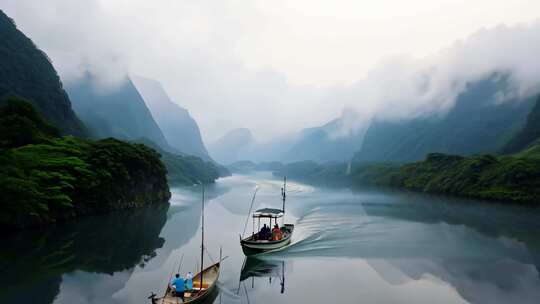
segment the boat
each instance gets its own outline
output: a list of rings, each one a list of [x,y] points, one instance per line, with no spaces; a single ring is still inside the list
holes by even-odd
[[[220,265],[223,260],[221,250],[219,256],[219,261],[205,268],[204,267],[204,253],[205,249],[204,242],[204,185],[201,184],[202,188],[202,202],[201,225],[201,242],[200,271],[193,276],[193,288],[189,290],[184,290],[184,300],[177,296],[171,288],[170,283],[172,276],[172,272],[169,278],[164,296],[157,298],[153,292],[149,298],[152,302],[152,304],[161,304],[198,303],[212,303],[218,294],[217,285],[220,273]]]
[[[259,209],[252,213],[253,225],[253,229],[252,234],[247,237],[240,236],[240,244],[245,255],[247,256],[279,249],[289,244],[294,230],[294,224],[285,224],[285,217],[286,188],[286,178],[285,176],[283,186],[281,189],[282,203],[282,209],[268,208]],[[279,218],[283,218],[283,225],[279,228],[281,232],[281,238],[274,238],[269,235],[261,236],[261,220],[264,221],[269,220],[269,227],[273,227],[272,223],[279,226],[278,221]],[[257,190],[257,188],[252,199],[251,206],[249,212],[251,215],[251,210],[254,202]],[[249,218],[248,216],[244,230],[244,234],[246,229]],[[254,229],[257,223],[257,230]]]
[[[194,276],[193,281],[193,289],[184,291],[184,301],[175,295],[168,284],[165,295],[155,303],[162,304],[194,303],[212,303],[213,299],[217,296],[216,287],[220,272],[220,261],[206,268]],[[202,289],[201,286],[201,272],[202,274]]]
[[[247,256],[244,260],[241,271],[237,293],[239,296],[242,285],[247,297],[248,289],[255,289],[255,280],[265,282],[271,286],[263,286],[265,289],[275,285],[279,285],[280,292],[281,294],[285,293],[285,260],[271,260],[261,259],[251,256]]]

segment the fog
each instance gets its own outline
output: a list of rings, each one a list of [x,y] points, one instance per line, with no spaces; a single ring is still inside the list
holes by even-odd
[[[444,115],[467,84],[498,72],[510,74],[511,87],[500,93],[499,103],[511,97],[539,93],[540,63],[536,57],[540,52],[540,1],[492,1],[482,0],[457,3],[449,0],[431,1],[381,1],[377,4],[361,1],[211,1],[163,0],[159,1],[125,0],[108,1],[30,0],[0,0],[0,8],[13,18],[20,29],[48,54],[65,83],[77,80],[87,69],[100,76],[102,89],[117,85],[128,74],[139,75],[161,81],[173,100],[190,111],[199,124],[206,142],[214,140],[229,130],[240,127],[248,127],[258,139],[265,140],[296,132],[303,128],[321,125],[345,113],[345,130],[334,135],[347,134],[348,129],[362,130],[373,117],[393,120],[426,115]]]

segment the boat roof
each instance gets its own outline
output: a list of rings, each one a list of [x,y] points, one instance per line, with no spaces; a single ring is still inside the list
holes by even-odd
[[[279,209],[271,208],[264,208],[256,210],[253,214],[253,217],[256,218],[265,218],[263,217],[272,218],[278,218],[283,216],[283,210]]]

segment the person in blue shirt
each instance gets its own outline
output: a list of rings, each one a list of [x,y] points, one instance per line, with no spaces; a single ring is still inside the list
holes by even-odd
[[[176,274],[174,279],[172,280],[171,285],[171,286],[177,297],[180,297],[184,302],[184,279],[179,276],[179,274]]]
[[[189,271],[186,275],[185,284],[185,289],[188,290],[192,290],[193,288],[193,274],[190,272]]]

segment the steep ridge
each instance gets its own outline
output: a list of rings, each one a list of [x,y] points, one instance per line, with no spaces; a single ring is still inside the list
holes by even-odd
[[[522,130],[519,131],[505,146],[502,150],[503,153],[514,153],[518,152],[527,148],[533,144],[540,139],[540,96],[539,96],[534,107],[528,115],[526,123]]]
[[[48,121],[58,127],[62,133],[80,136],[85,135],[86,131],[85,127],[72,110],[70,101],[62,86],[60,79],[46,54],[37,48],[32,41],[16,28],[15,22],[0,10],[0,102],[11,96],[21,97],[31,102],[44,117]]]
[[[171,100],[162,86],[159,82],[151,79],[140,77],[133,77],[133,81],[147,105],[169,144],[176,149],[184,153],[200,157],[206,160],[210,160],[207,150],[203,143],[200,131],[196,121],[191,116],[188,111]]]
[[[497,104],[496,100],[498,93],[505,90],[507,86],[506,78],[493,78],[469,85],[466,91],[459,96],[454,107],[443,117],[428,117],[394,122],[384,121],[374,121],[367,131],[361,149],[355,156],[355,161],[382,161],[405,162],[421,160],[429,153],[435,152],[464,155],[469,155],[483,153],[493,153],[499,151],[512,135],[523,126],[525,118],[534,104],[534,98],[530,97],[522,100],[516,99]]]
[[[67,89],[69,95],[72,101],[74,109],[88,127],[93,136],[100,138],[113,137],[128,140],[134,140],[146,138],[154,142],[164,149],[169,150],[171,149],[164,136],[151,114],[143,99],[130,79],[126,78],[124,82],[118,86],[110,88],[103,88],[99,86],[95,76],[87,72],[83,78],[75,82],[68,84]]]
[[[344,118],[340,117],[320,127],[310,128],[302,130],[299,135],[279,160],[288,162],[297,161],[310,160],[318,162],[339,161],[344,161],[352,158],[354,154],[361,146],[363,136],[363,132],[357,132],[352,130],[344,131]]]
[[[238,161],[241,154],[246,148],[255,142],[252,134],[250,130],[245,128],[238,128],[230,131],[220,138],[214,142],[209,145],[209,149],[212,156],[217,161],[223,164],[230,164],[234,162]]]

